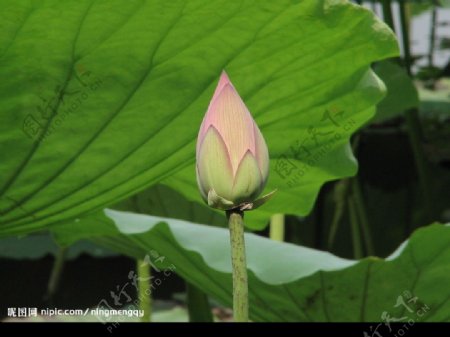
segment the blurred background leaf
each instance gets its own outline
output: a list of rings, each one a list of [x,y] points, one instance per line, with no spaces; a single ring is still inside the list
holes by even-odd
[[[411,108],[418,107],[419,103],[419,99],[417,90],[411,78],[409,77],[404,68],[392,61],[387,60],[377,63],[374,67],[374,69],[377,74],[384,82],[387,88],[387,94],[377,106],[377,113],[371,121],[377,123],[400,115],[405,111]]]
[[[56,256],[60,249],[50,234],[46,233],[39,233],[19,238],[15,237],[11,237],[0,239],[0,258],[25,259],[39,259],[50,254]],[[65,254],[65,259],[70,260],[78,258],[82,254],[88,254],[94,257],[104,257],[117,256],[118,254],[94,244],[90,241],[82,240],[71,246],[70,246]]]

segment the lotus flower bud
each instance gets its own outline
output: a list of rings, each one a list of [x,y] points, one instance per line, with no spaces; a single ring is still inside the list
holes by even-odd
[[[203,198],[210,206],[221,209],[232,209],[247,204],[247,209],[251,209],[255,200],[262,191],[267,181],[269,170],[269,159],[267,145],[258,127],[244,103],[230,81],[226,73],[222,72],[220,79],[200,128],[197,141],[196,156],[197,181]]]

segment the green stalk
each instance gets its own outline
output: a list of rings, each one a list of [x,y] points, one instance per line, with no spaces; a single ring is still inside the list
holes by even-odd
[[[419,184],[423,194],[424,205],[427,221],[432,219],[432,194],[430,189],[431,183],[429,177],[429,169],[425,155],[422,146],[422,144],[425,139],[417,108],[407,110],[404,115],[408,130],[409,139],[413,153],[417,172],[418,172]],[[399,3],[401,26],[403,39],[402,39],[405,56],[405,67],[409,75],[411,76],[411,59],[410,52],[409,29],[409,24],[405,1],[406,0],[400,0]]]
[[[207,295],[199,289],[190,283],[186,282],[187,298],[187,302],[189,318],[189,322],[213,322],[213,318]]]
[[[248,281],[246,263],[245,244],[244,231],[243,212],[239,210],[228,210],[226,212],[229,223],[231,250],[232,269],[233,279],[233,314],[235,322],[248,322]]]
[[[144,311],[144,314],[139,321],[143,322],[151,322],[152,306],[151,281],[151,265],[146,261],[142,259],[136,259],[136,267],[138,279],[138,289],[139,309]],[[138,195],[134,195],[131,199],[134,208],[137,213],[142,213],[138,203],[139,199]]]
[[[283,242],[284,241],[285,231],[285,219],[284,214],[278,213],[280,214],[275,214],[271,216],[270,225],[269,231],[270,231],[269,235],[272,240]]]
[[[336,234],[340,223],[345,212],[346,203],[348,198],[347,196],[349,189],[349,179],[344,179],[337,182],[334,187],[333,196],[335,206],[332,220],[329,231],[328,240],[328,250],[332,249],[335,239]]]
[[[432,217],[432,194],[430,189],[431,183],[429,177],[429,168],[427,164],[427,160],[422,145],[423,138],[421,137],[422,131],[417,109],[414,108],[406,111],[404,115],[407,125],[410,144],[412,149],[417,172],[418,174],[420,188],[423,194],[424,206],[429,221]]]
[[[395,29],[392,11],[391,4],[391,0],[382,0],[382,4],[383,18],[386,23],[387,23],[394,33],[395,33]]]
[[[359,180],[357,176],[352,179],[352,190],[354,198],[356,210],[361,226],[362,234],[365,245],[368,255],[374,256],[374,252],[373,243],[371,235],[370,225],[364,200],[361,187]]]
[[[141,322],[151,322],[151,291],[150,287],[151,287],[150,281],[151,273],[151,266],[145,261],[141,259],[136,259],[136,265],[138,280],[137,278],[138,286],[139,309],[144,311],[144,314],[141,318]]]
[[[48,284],[46,298],[51,304],[58,289],[60,282],[61,277],[64,267],[65,259],[67,248],[60,248],[55,258]]]
[[[406,7],[405,0],[399,0],[400,23],[401,30],[402,36],[402,42],[404,54],[405,66],[407,72],[410,77],[411,75],[411,58],[410,45],[409,22],[409,18]]]
[[[437,10],[435,5],[433,5],[432,15],[431,19],[430,36],[430,42],[428,60],[428,65],[430,68],[434,66],[433,57],[435,47],[436,33],[436,32]]]
[[[357,213],[356,211],[355,202],[352,195],[350,195],[348,199],[348,204],[350,220],[352,236],[352,238],[353,254],[355,259],[361,259],[363,254],[362,255],[362,251],[361,236],[358,221]]]

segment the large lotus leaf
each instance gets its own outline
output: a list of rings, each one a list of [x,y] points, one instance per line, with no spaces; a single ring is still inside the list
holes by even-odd
[[[407,317],[423,321],[446,321],[450,316],[448,302],[450,294],[448,284],[450,280],[450,227],[436,224],[419,230],[385,260],[372,257],[357,261],[343,259],[326,252],[274,241],[252,234],[246,234],[247,254],[249,274],[250,315],[253,321],[379,321],[386,310],[392,317]],[[229,249],[229,235],[226,229],[195,224],[179,220],[107,210],[106,216],[100,213],[93,217],[55,227],[57,239],[64,244],[69,244],[77,238],[87,237],[110,248],[140,259],[154,250],[164,258],[163,264],[168,265],[181,276],[224,304],[230,306],[232,301],[231,282],[231,265]],[[417,303],[408,303],[413,314],[401,306],[394,307],[401,296],[406,302],[417,296]],[[425,305],[429,308],[423,317],[418,317],[416,312]]]
[[[190,187],[196,183],[193,165],[197,131],[222,69],[226,69],[260,126],[270,148],[272,177],[268,188],[279,188],[278,196],[267,207],[265,212],[308,213],[320,187],[325,181],[354,174],[356,163],[346,144],[351,133],[373,115],[375,105],[383,95],[383,85],[368,67],[372,62],[397,55],[398,49],[393,33],[369,11],[346,1],[318,0],[290,1],[161,0],[145,1],[29,1],[2,1],[0,40],[0,117],[0,193],[1,235],[25,233],[99,209],[119,201],[175,174],[187,166],[170,185],[193,198]]]

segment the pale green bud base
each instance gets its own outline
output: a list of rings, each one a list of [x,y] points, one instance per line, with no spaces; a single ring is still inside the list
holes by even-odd
[[[252,202],[244,202],[237,205],[230,201],[220,196],[212,189],[208,192],[208,205],[213,208],[228,211],[235,210],[244,211],[257,209],[269,200],[270,200],[277,190],[271,192]]]

